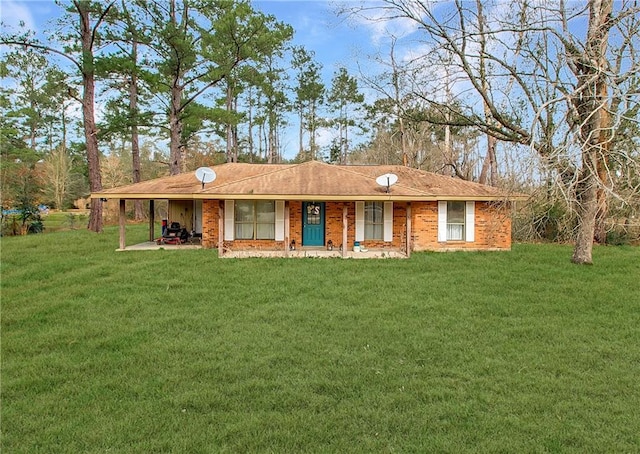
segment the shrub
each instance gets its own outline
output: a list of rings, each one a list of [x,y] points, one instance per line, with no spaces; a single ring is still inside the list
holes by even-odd
[[[1,226],[1,232],[3,236],[22,235],[36,233],[42,233],[44,230],[44,224],[38,207],[31,204],[21,204],[18,209],[8,210],[3,210]]]

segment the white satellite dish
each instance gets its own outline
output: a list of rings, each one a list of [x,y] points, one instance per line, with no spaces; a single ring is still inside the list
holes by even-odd
[[[202,188],[204,189],[205,184],[212,182],[216,179],[216,172],[211,169],[207,167],[199,167],[195,172],[196,177],[202,184]]]
[[[398,176],[392,173],[388,173],[386,174],[380,175],[380,176],[376,178],[376,183],[381,186],[386,187],[386,192],[389,193],[390,191],[390,186],[396,184],[398,180]]]

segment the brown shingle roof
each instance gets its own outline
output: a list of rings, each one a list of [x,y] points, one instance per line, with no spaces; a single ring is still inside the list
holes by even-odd
[[[213,167],[217,177],[203,188],[193,172],[161,178],[93,193],[92,198],[154,199],[264,199],[308,200],[312,199],[333,200],[444,200],[449,199],[472,200],[497,200],[523,198],[521,194],[511,195],[499,189],[492,187],[402,166],[338,166],[315,161],[310,161],[300,164],[261,164],[229,163]],[[390,193],[376,183],[376,177],[386,173],[395,173],[399,181],[391,187]]]

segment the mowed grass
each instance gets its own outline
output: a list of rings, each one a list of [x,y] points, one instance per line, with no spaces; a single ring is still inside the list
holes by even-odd
[[[69,230],[82,229],[86,228],[88,221],[88,216],[86,212],[75,210],[77,211],[52,211],[48,214],[41,216],[44,224],[44,233],[48,233],[57,232],[61,230]]]
[[[276,259],[218,259],[213,250],[117,252],[117,230],[111,227],[99,236],[83,230],[2,239],[2,453],[300,452],[576,452],[639,452],[640,444],[640,247],[597,247],[594,252],[595,267],[570,264],[571,248],[557,245],[517,245],[508,253],[420,253],[407,260]],[[128,243],[145,240],[145,226],[128,227]]]

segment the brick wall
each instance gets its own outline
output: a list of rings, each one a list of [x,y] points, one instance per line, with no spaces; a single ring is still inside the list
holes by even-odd
[[[290,241],[295,240],[296,246],[298,248],[302,246],[302,201],[290,201],[289,204],[289,211],[290,233]]]
[[[511,220],[509,211],[505,206],[487,202],[475,202],[475,242],[460,241],[438,242],[437,236],[438,230],[438,202],[412,202],[412,249],[416,251],[427,250],[451,250],[466,249],[470,250],[483,249],[511,249]]]
[[[327,202],[325,205],[325,221],[326,225],[325,234],[325,244],[331,239],[336,249],[343,243],[343,208],[347,206],[347,249],[352,249],[355,241],[355,202]],[[394,232],[392,242],[385,242],[381,240],[368,240],[359,242],[368,248],[377,249],[403,249],[406,235],[406,203],[394,203]],[[300,238],[301,236],[301,224],[300,226]]]
[[[500,249],[511,249],[511,223],[510,212],[506,207],[488,202],[475,202],[475,241],[471,243],[460,241],[439,243],[437,239],[438,225],[438,203],[434,202],[412,202],[412,250]],[[325,245],[330,239],[337,249],[343,242],[342,224],[343,206],[347,207],[348,224],[347,229],[347,248],[352,249],[355,238],[355,202],[325,202]],[[392,242],[366,240],[361,243],[371,249],[381,249],[388,248],[404,250],[406,242],[406,224],[407,202],[394,202],[394,230]],[[216,200],[203,200],[203,247],[214,248],[218,247],[219,228],[219,211],[224,202]],[[298,248],[302,246],[302,201],[290,201],[289,206],[290,241],[294,239]],[[285,243],[271,240],[238,240],[233,242],[225,242],[223,247],[238,250],[254,249],[273,250],[283,250]]]
[[[360,242],[361,244],[370,249],[383,249],[406,250],[406,223],[407,203],[403,202],[393,202],[393,237],[391,242],[386,242],[382,240],[365,240]],[[354,231],[352,241],[355,237],[355,212],[353,215]],[[353,247],[353,241],[350,246]],[[353,205],[355,208],[355,203]]]
[[[202,235],[202,245],[206,248],[218,248],[219,228],[219,209],[222,202],[215,200],[203,200],[202,209],[202,226],[203,230]]]
[[[202,245],[206,248],[217,248],[220,234],[219,228],[220,210],[224,213],[224,201],[212,200],[204,200],[202,209],[203,227]],[[234,241],[223,241],[223,247],[227,250],[250,250],[254,249],[269,250],[283,250],[284,243],[272,240],[238,240]]]
[[[347,244],[343,246],[347,248],[353,247],[353,241],[355,237],[355,223],[353,219],[355,215],[355,204],[352,202],[327,202],[325,215],[326,225],[326,232],[325,243],[331,240],[336,250],[343,244],[343,210],[346,205],[347,208]]]

